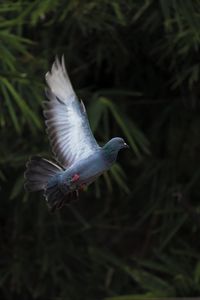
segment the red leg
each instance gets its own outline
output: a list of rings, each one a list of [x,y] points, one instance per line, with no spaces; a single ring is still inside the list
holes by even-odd
[[[71,180],[73,183],[78,181],[80,177],[80,175],[78,174],[74,174],[76,175],[73,175]]]

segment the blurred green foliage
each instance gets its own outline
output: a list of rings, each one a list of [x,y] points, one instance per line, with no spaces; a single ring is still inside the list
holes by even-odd
[[[126,300],[179,296],[199,296],[200,292],[200,204],[200,157],[200,111],[199,107],[200,45],[200,3],[196,0],[142,0],[105,0],[101,1],[59,0],[7,1],[0,2],[0,180],[0,197],[1,201],[0,220],[0,299],[9,299]],[[55,55],[65,54],[68,70],[77,94],[84,100],[95,136],[100,143],[104,143],[113,136],[123,136],[131,146],[131,151],[122,153],[113,169],[89,188],[79,201],[55,214],[50,214],[40,194],[28,195],[23,191],[23,174],[27,158],[38,153],[47,157],[51,156],[42,116],[42,102],[44,98],[44,74],[49,70]]]

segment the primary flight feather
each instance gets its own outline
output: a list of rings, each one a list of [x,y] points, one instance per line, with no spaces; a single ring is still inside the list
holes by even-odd
[[[27,169],[25,173],[25,186],[27,190],[32,191],[43,190],[49,207],[53,210],[61,207],[70,201],[69,195],[78,191],[92,182],[99,176],[110,168],[116,160],[119,150],[128,147],[122,138],[117,137],[112,139],[102,147],[98,145],[93,135],[89,124],[85,107],[82,101],[79,101],[73,89],[68,75],[66,70],[63,55],[61,63],[57,57],[51,69],[46,75],[46,80],[47,84],[46,93],[48,101],[44,102],[44,116],[46,120],[47,133],[51,144],[52,150],[59,165],[40,157],[32,157],[27,164]]]

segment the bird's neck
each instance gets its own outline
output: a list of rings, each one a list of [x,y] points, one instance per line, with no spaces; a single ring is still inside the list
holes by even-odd
[[[111,164],[115,162],[117,158],[118,152],[118,150],[117,149],[113,149],[108,147],[104,147],[103,149],[103,153],[105,158],[107,162]]]

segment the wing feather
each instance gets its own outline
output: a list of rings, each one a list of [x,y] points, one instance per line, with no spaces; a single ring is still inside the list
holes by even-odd
[[[88,157],[96,151],[99,147],[91,131],[87,116],[86,110],[83,102],[78,100],[76,95],[73,89],[65,67],[64,58],[63,56],[62,59],[61,64],[57,57],[52,66],[51,71],[46,74],[46,80],[48,87],[46,90],[46,94],[49,101],[44,101],[44,116],[46,120],[45,123],[47,127],[47,131],[53,151],[57,159],[61,164],[62,166],[66,168],[73,164],[77,161]]]

